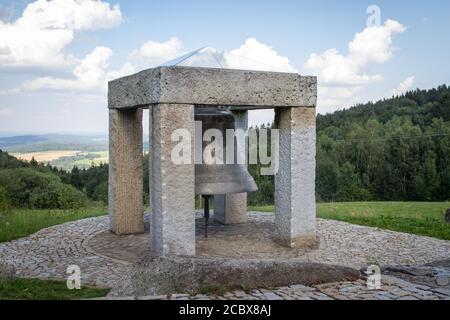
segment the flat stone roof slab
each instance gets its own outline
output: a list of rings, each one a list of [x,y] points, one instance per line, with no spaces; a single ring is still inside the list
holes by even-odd
[[[294,73],[289,73],[254,71],[211,68],[172,66],[168,67],[159,67],[142,71],[133,75],[120,78],[109,82],[108,97],[108,108],[123,108],[146,107],[153,104],[165,103],[176,104],[187,104],[217,106],[232,106],[251,109],[285,107],[315,107],[317,99],[317,78],[312,76],[304,76]]]

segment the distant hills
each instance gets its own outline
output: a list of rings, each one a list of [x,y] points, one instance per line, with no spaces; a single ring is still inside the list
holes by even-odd
[[[39,135],[23,135],[0,137],[0,149],[11,153],[23,153],[49,151],[68,150],[75,150],[87,152],[108,150],[108,134],[86,135],[62,134],[41,134]],[[148,151],[148,136],[144,135],[144,149]]]
[[[29,135],[25,135],[21,136],[5,137],[0,137],[0,148],[6,149],[7,148],[25,144],[34,144],[45,141],[48,139],[43,136]]]
[[[106,150],[108,145],[108,140],[106,135],[91,135],[87,136],[79,135],[55,134],[47,134],[43,135],[25,135],[6,137],[0,137],[0,149],[12,152],[33,152],[55,150],[72,150],[89,151]]]

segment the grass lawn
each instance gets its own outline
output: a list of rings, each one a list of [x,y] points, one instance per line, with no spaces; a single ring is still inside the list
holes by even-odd
[[[317,215],[321,218],[345,221],[350,223],[381,228],[390,230],[429,236],[447,240],[450,240],[450,224],[445,224],[444,215],[446,208],[450,208],[450,202],[343,202],[339,203],[317,203]],[[274,211],[274,206],[264,206],[260,207],[250,207],[249,210],[272,212]]]
[[[34,279],[15,279],[13,280],[0,280],[0,300],[16,300],[21,299],[28,300],[26,299],[39,300],[51,300],[58,299],[62,300],[75,299],[82,299],[99,297],[103,297],[108,293],[110,289],[87,287],[83,287],[79,290],[70,290],[68,289],[65,281],[46,280]]]
[[[92,207],[94,208],[89,208],[66,210],[45,210],[23,209],[13,209],[8,214],[0,213],[0,242],[3,242],[27,236],[41,229],[51,226],[85,218],[99,216],[107,214],[105,207]]]

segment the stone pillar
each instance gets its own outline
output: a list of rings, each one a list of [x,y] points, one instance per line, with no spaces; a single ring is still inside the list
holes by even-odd
[[[286,247],[309,246],[316,244],[316,214],[315,191],[315,169],[316,147],[315,108],[309,107],[281,108],[275,108],[275,125],[279,130],[279,169],[275,179],[275,240]]]
[[[153,131],[152,127],[153,129],[152,105],[150,105],[149,108],[149,119],[148,126],[149,124],[148,132],[149,136],[148,147],[148,156],[149,154],[148,161],[148,172],[149,176],[148,195],[149,209],[148,213],[149,217],[149,221],[152,221],[152,168],[152,164],[153,142],[153,137],[152,139]]]
[[[246,208],[247,210],[247,193],[241,193],[237,194],[219,195],[214,195],[214,219],[219,222],[223,224],[232,224],[243,223],[247,221]],[[232,111],[235,118],[235,129],[241,129],[247,132],[248,128],[248,113],[247,109],[242,111]],[[237,148],[235,148],[236,153]]]
[[[119,235],[127,234],[142,233],[144,229],[143,181],[143,142],[142,119],[142,108],[135,108],[131,109],[109,109],[109,168],[108,203],[111,227],[111,231]]]
[[[151,107],[152,115],[152,124],[151,183],[151,200],[152,204],[151,239],[153,253],[157,255],[195,255],[195,208],[194,203],[195,187],[194,142],[194,106],[183,104],[159,104]],[[171,158],[172,149],[181,142],[171,140],[172,134],[176,129],[187,129],[190,134],[190,150],[191,158],[188,164],[175,164]]]

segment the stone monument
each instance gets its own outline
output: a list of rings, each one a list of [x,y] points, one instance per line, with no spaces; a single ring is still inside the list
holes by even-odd
[[[114,80],[109,82],[108,97],[109,120],[109,211],[112,231],[119,235],[139,233],[144,232],[142,109],[149,108],[150,170],[151,230],[151,241],[153,253],[157,255],[195,255],[195,213],[194,200],[195,164],[174,164],[171,160],[171,151],[177,142],[170,141],[173,130],[181,128],[189,130],[193,140],[195,136],[194,113],[195,107],[219,108],[226,105],[235,114],[240,128],[248,128],[248,110],[271,108],[275,110],[275,125],[279,132],[279,169],[275,178],[275,240],[284,246],[293,247],[310,243],[316,239],[315,168],[316,145],[315,110],[317,95],[317,77],[304,76],[294,73],[287,73],[179,66],[161,66]],[[246,194],[234,194],[215,198],[217,217],[223,224],[245,222]]]

